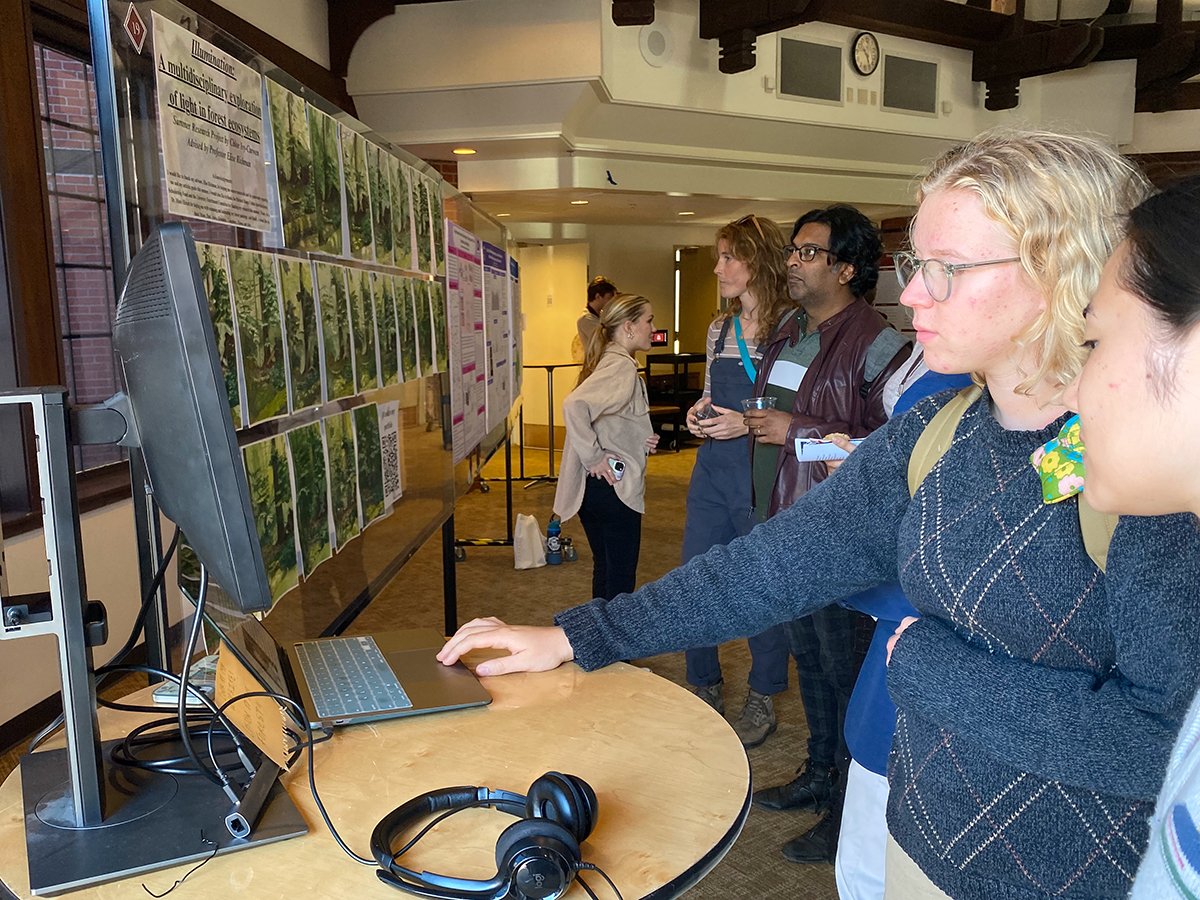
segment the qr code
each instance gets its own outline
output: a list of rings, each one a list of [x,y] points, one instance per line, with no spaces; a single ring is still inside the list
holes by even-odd
[[[385,496],[392,497],[400,494],[400,485],[398,451],[398,431],[381,435],[382,464]]]

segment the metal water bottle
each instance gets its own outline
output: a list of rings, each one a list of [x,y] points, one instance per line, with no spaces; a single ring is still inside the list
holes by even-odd
[[[561,531],[561,519],[556,515],[552,515],[547,528],[546,549],[546,562],[550,565],[558,565],[562,563]]]

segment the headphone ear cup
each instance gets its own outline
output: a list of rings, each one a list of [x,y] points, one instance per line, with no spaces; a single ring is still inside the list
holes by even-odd
[[[507,827],[498,838],[496,846],[496,858],[498,873],[501,877],[508,877],[511,861],[519,852],[529,847],[545,847],[549,844],[549,849],[560,849],[565,862],[573,867],[580,861],[581,853],[578,842],[573,834],[566,828],[545,818],[523,819]],[[557,842],[562,848],[557,848],[552,845]]]
[[[554,772],[547,772],[532,784],[526,796],[526,813],[529,818],[549,819],[561,825],[572,833],[579,842],[586,840],[593,830],[597,819],[598,803],[594,790],[582,779],[576,776]]]

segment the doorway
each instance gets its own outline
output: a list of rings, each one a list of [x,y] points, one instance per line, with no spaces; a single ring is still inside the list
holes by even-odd
[[[676,272],[675,345],[672,349],[676,352],[705,352],[708,326],[720,311],[720,300],[716,277],[713,271],[715,256],[714,248],[710,246],[690,247],[676,246]]]

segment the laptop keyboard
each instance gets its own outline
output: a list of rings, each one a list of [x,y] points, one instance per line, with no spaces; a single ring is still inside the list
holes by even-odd
[[[409,708],[413,705],[373,639],[369,635],[301,642],[295,645],[301,667],[319,719],[332,719]]]

